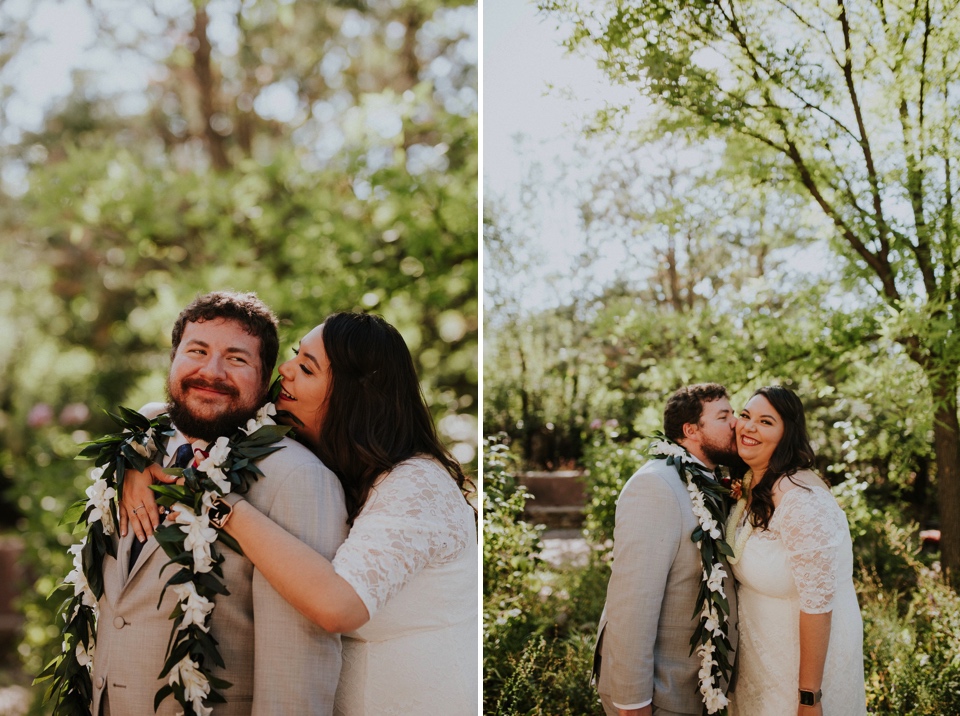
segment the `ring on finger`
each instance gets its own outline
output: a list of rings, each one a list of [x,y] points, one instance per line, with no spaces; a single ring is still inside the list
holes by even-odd
[[[145,506],[142,504],[132,510],[133,514],[137,514],[138,510],[143,509],[145,509]]]

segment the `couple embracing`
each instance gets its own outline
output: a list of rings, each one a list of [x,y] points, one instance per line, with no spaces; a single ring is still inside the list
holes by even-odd
[[[809,441],[802,402],[791,390],[778,386],[760,388],[736,414],[722,385],[702,384],[681,388],[669,398],[664,413],[664,439],[653,445],[653,458],[627,481],[617,502],[612,571],[599,629],[595,668],[599,693],[607,716],[696,716],[713,713],[741,716],[859,716],[866,715],[862,647],[862,622],[852,578],[852,546],[846,517],[821,478],[813,470],[814,454]],[[732,491],[733,505],[714,471],[720,464],[748,470]]]
[[[91,710],[95,716],[172,716],[185,710],[168,692],[174,686],[189,712],[198,716],[415,714],[431,713],[474,714],[477,702],[477,545],[475,512],[464,497],[464,472],[439,441],[409,351],[398,331],[377,315],[334,313],[302,338],[294,356],[280,366],[279,419],[295,426],[296,441],[285,436],[274,451],[256,462],[262,476],[241,496],[231,491],[198,516],[158,510],[151,484],[175,481],[162,466],[197,467],[215,472],[225,465],[216,456],[221,441],[272,410],[265,406],[279,347],[276,315],[254,294],[215,292],[201,296],[182,311],[173,328],[167,402],[144,407],[146,418],[167,412],[173,423],[156,459],[144,472],[127,471],[119,501],[120,528],[103,568],[92,679]],[[166,587],[168,559],[157,539],[164,521],[192,531],[194,526],[240,545],[244,554],[221,550],[224,587],[211,603]],[[179,663],[168,679],[161,679],[173,618],[186,610],[219,649],[222,661],[205,649],[194,664]],[[196,676],[205,667],[227,700],[211,695],[207,681]]]

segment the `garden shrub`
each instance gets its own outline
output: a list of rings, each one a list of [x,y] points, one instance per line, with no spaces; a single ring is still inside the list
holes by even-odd
[[[866,574],[861,581],[861,609],[864,621],[864,654],[868,713],[878,716],[896,714],[904,716],[943,716],[960,713],[960,596],[943,583],[941,576],[933,570],[922,568],[917,574],[918,582],[915,593],[905,600],[901,593],[887,590],[881,586],[875,574]]]
[[[862,569],[869,569],[887,590],[908,591],[915,586],[918,570],[926,561],[921,554],[917,524],[910,522],[904,523],[895,506],[880,506],[873,504],[867,492],[868,484],[849,476],[845,481],[833,487],[832,491],[847,517],[852,538],[855,563]]]
[[[542,529],[526,523],[521,519],[525,503],[530,497],[524,486],[519,484],[512,472],[516,464],[508,446],[497,437],[485,439],[483,455],[484,467],[483,476],[483,576],[485,600],[497,594],[510,598],[521,591],[526,580],[536,567],[541,546],[540,537]]]
[[[597,435],[585,450],[584,463],[587,467],[586,490],[589,498],[585,507],[584,534],[590,543],[606,549],[611,549],[614,532],[616,503],[625,483],[648,459],[644,452],[647,440],[638,438],[629,442],[618,442],[616,432],[602,432]]]
[[[593,653],[593,640],[581,634],[572,634],[562,639],[549,639],[542,635],[531,635],[521,652],[507,657],[507,662],[513,669],[497,694],[493,704],[487,705],[486,687],[484,712],[500,716],[529,715],[534,716],[603,716],[603,710],[596,692],[590,681]]]

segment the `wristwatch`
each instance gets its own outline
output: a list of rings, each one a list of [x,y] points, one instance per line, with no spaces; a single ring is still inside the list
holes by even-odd
[[[217,529],[223,529],[232,514],[233,506],[221,497],[218,496],[213,499],[213,502],[208,514],[211,525]]]
[[[807,706],[813,706],[820,702],[822,697],[822,690],[818,690],[815,692],[809,690],[799,689],[800,705]]]

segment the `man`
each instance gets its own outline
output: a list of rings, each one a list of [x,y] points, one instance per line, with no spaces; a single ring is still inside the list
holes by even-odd
[[[612,571],[599,628],[595,671],[601,700],[608,716],[670,716],[677,714],[699,716],[703,709],[698,682],[700,657],[690,653],[690,642],[700,618],[694,614],[703,573],[700,552],[691,537],[698,525],[685,484],[675,467],[660,459],[646,463],[625,484],[616,507]],[[677,390],[669,399],[664,410],[664,434],[711,471],[719,464],[730,464],[736,459],[735,418],[725,388],[716,384],[699,384]],[[731,607],[730,641],[735,645],[736,602],[729,576],[725,588]]]
[[[214,670],[214,675],[233,684],[222,692],[228,703],[212,705],[214,716],[248,716],[252,714],[331,714],[341,666],[340,636],[325,632],[300,615],[266,581],[247,559],[222,546],[224,581],[230,595],[216,597],[211,629],[227,668]],[[278,352],[277,319],[255,295],[216,292],[198,298],[182,312],[173,329],[172,360],[168,380],[168,410],[178,431],[166,444],[166,455],[173,456],[181,445],[233,434],[264,403]],[[133,519],[131,526],[117,541],[117,559],[106,557],[93,675],[93,713],[108,716],[138,716],[152,714],[155,694],[167,681],[159,680],[173,623],[168,619],[178,600],[169,588],[158,607],[161,592],[173,569],[160,573],[168,558],[152,536],[143,542],[142,551],[130,549],[144,525]],[[339,480],[308,449],[286,437],[280,449],[257,463],[263,475],[244,496],[258,509],[330,560],[347,535],[345,500]],[[160,704],[157,715],[172,716],[180,710],[172,695]],[[149,503],[149,535],[160,520],[152,501],[140,498],[137,503]],[[164,408],[153,403],[141,412],[154,416]]]

